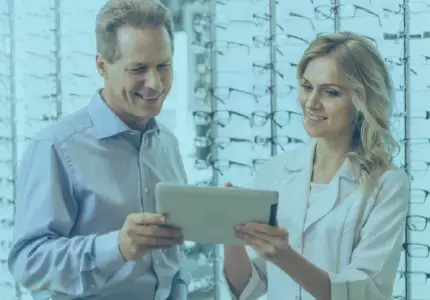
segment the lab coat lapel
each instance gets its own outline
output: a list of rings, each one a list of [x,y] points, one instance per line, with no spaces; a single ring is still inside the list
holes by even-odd
[[[328,185],[326,189],[319,196],[323,199],[318,199],[318,201],[312,209],[307,209],[304,228],[303,227],[303,232],[304,232],[333,210],[335,206],[340,200],[345,198],[352,192],[353,192],[356,186],[353,172],[350,163],[347,158],[339,170]],[[305,202],[308,203],[309,199],[309,194]],[[312,171],[312,164],[309,172],[310,174]],[[310,191],[310,186],[307,190]],[[312,159],[313,162],[313,156]]]
[[[335,177],[328,185],[326,189],[319,194],[320,199],[317,199],[317,202],[312,205],[314,206],[308,209],[306,215],[305,224],[303,229],[303,233],[304,232],[321,219],[329,213],[334,207],[338,198],[339,184],[339,180]],[[308,205],[309,196],[306,202]]]
[[[303,231],[303,227],[305,220],[307,208],[307,200],[309,193],[309,187],[311,176],[311,171],[313,158],[313,154],[315,147],[315,142],[311,140],[307,151],[297,152],[293,157],[289,157],[284,167],[284,178],[287,178],[280,190],[280,198],[285,199],[285,204],[282,210],[285,211],[285,216],[288,216],[284,223],[286,225],[290,235],[290,243],[297,239],[300,239]]]

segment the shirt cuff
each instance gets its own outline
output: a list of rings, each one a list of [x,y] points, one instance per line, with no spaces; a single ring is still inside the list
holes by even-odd
[[[242,300],[251,299],[250,297],[261,283],[261,279],[259,274],[253,262],[251,262],[252,269],[252,273],[247,284],[244,289],[239,298],[236,297],[233,293],[229,287],[229,289],[231,297],[232,300]]]
[[[94,249],[95,261],[97,269],[101,272],[102,276],[108,279],[112,277],[124,266],[126,262],[122,256],[119,249],[118,238],[118,231],[114,231],[106,234],[96,236],[94,243]]]
[[[171,287],[171,291],[168,300],[186,300],[187,298],[187,286],[185,283],[181,282],[174,282]]]

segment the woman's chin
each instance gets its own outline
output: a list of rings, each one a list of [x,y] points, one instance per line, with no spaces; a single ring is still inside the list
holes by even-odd
[[[314,138],[320,138],[325,136],[324,131],[319,128],[315,128],[314,126],[305,126],[305,130],[309,136],[313,137]]]

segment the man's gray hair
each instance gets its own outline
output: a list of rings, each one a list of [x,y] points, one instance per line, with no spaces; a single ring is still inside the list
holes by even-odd
[[[158,0],[108,0],[104,6],[100,10],[96,19],[96,44],[97,50],[108,63],[113,63],[121,57],[117,41],[117,30],[120,26],[127,25],[137,28],[142,28],[162,26],[166,29],[171,40],[172,52],[174,49],[173,19],[170,10]]]

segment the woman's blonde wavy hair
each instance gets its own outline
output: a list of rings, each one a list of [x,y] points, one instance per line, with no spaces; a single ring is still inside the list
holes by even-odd
[[[391,167],[393,158],[399,150],[399,146],[390,130],[390,119],[394,99],[393,85],[387,68],[379,52],[373,44],[365,38],[350,32],[337,33],[319,36],[309,45],[298,65],[297,76],[300,81],[309,62],[316,58],[323,57],[332,57],[337,64],[338,75],[345,81],[354,109],[355,121],[350,150],[348,157],[353,167],[355,175],[364,190],[365,197],[369,196],[377,185],[380,176]]]

